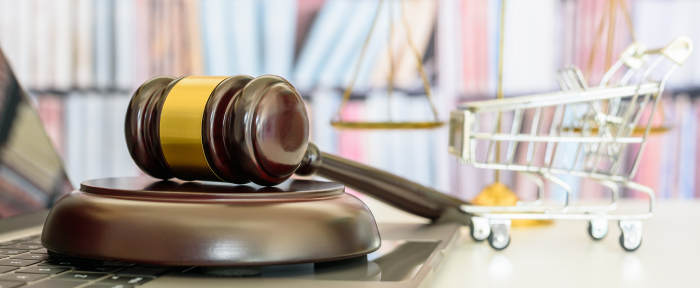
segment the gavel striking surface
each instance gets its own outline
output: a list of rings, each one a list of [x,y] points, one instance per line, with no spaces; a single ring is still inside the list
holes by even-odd
[[[339,260],[368,254],[380,248],[380,238],[373,216],[362,201],[344,192],[344,186],[338,183],[303,180],[289,180],[275,187],[265,187],[252,184],[241,185],[207,182],[164,181],[147,177],[132,178],[109,178],[83,182],[80,189],[70,193],[57,202],[48,217],[42,236],[42,244],[49,250],[78,257],[159,265],[190,266],[253,266],[304,263]]]

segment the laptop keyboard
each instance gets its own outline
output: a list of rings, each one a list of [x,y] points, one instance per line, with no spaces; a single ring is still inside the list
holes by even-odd
[[[177,269],[176,267],[168,267],[140,265],[129,263],[101,261],[65,256],[47,251],[40,243],[40,235],[37,235],[0,243],[0,288],[12,288],[16,287],[31,288],[131,288],[148,282]]]

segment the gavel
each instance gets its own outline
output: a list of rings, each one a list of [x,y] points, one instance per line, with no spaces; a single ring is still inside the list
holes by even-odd
[[[288,81],[279,76],[265,75],[255,78],[245,75],[227,77],[209,76],[190,76],[178,78],[163,76],[152,78],[139,87],[131,99],[125,121],[125,135],[129,152],[138,167],[152,177],[162,179],[178,178],[184,180],[224,181],[238,184],[253,183],[264,186],[273,186],[283,182],[295,174],[302,176],[318,175],[374,197],[388,204],[413,214],[435,220],[444,219],[446,215],[454,215],[465,202],[393,174],[333,155],[321,152],[314,144],[308,141],[309,133],[308,115],[302,97]],[[469,217],[457,217],[459,222],[469,225]]]

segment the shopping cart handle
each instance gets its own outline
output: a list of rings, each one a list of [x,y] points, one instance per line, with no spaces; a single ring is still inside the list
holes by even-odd
[[[694,48],[694,44],[690,37],[682,36],[675,39],[668,45],[660,50],[661,54],[680,65],[692,54]]]
[[[305,176],[314,174],[343,184],[350,188],[379,200],[401,210],[423,217],[435,220],[443,218],[450,213],[449,217],[454,218],[454,212],[459,210],[460,206],[468,203],[440,192],[398,176],[360,163],[337,156],[319,151],[315,144],[309,143],[305,157],[301,165],[297,170],[296,174]],[[468,216],[464,214],[464,219],[459,219],[468,223]]]

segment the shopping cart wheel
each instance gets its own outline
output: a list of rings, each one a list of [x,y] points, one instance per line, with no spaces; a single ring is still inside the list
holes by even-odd
[[[488,235],[488,241],[491,247],[496,250],[502,250],[508,247],[510,243],[510,235],[503,235],[495,236],[495,238],[493,234]]]
[[[635,251],[640,247],[642,239],[642,225],[641,221],[629,220],[623,221],[618,221],[622,232],[620,236],[620,246],[627,251]]]
[[[602,240],[608,233],[608,221],[606,220],[590,220],[589,223],[588,229],[588,233],[593,240]]]
[[[511,220],[507,219],[503,220],[490,220],[490,228],[491,232],[488,237],[488,241],[491,247],[497,250],[502,250],[509,246],[510,242],[510,234]]]
[[[638,249],[641,245],[641,238],[638,242],[633,248],[628,248],[628,246],[626,246],[624,238],[624,232],[621,236],[620,234],[620,244],[624,250],[629,251],[634,251]]]
[[[471,227],[471,231],[470,235],[474,241],[479,242],[486,240],[490,234],[491,231],[490,226],[488,219],[480,217],[471,217],[472,224]]]

